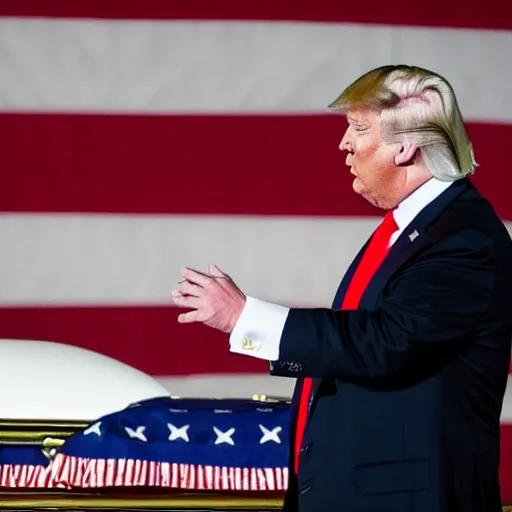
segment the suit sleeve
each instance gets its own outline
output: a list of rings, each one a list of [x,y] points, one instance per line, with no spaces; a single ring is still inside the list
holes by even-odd
[[[389,282],[380,306],[377,310],[337,311],[330,309],[304,309],[292,308],[288,311],[279,340],[278,354],[271,366],[271,373],[278,375],[286,374],[291,365],[295,368],[294,377],[335,377],[341,379],[367,379],[389,377],[405,369],[409,365],[428,357],[439,357],[460,349],[472,341],[471,333],[491,320],[494,279],[494,258],[490,244],[484,234],[473,232],[459,233],[456,241],[450,238],[437,243],[418,257]],[[259,323],[265,324],[264,318],[260,318]]]

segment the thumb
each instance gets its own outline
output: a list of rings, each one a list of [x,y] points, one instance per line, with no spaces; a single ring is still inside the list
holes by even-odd
[[[225,277],[225,274],[215,265],[209,265],[209,269],[210,275],[214,276],[215,277]]]

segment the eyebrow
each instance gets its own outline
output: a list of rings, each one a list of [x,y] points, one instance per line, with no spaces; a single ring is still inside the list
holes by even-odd
[[[347,116],[347,119],[350,123],[355,124],[361,126],[368,126],[368,124],[361,120],[353,118],[354,117]]]

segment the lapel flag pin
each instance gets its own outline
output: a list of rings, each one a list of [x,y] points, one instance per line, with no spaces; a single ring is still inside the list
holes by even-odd
[[[416,230],[414,230],[410,235],[409,233],[409,238],[412,243],[419,235],[418,231]]]

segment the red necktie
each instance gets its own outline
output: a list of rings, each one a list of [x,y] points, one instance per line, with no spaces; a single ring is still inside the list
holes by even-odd
[[[389,248],[389,242],[392,235],[398,228],[391,211],[388,211],[384,219],[374,233],[367,247],[353,276],[344,298],[342,305],[340,309],[345,310],[354,310],[358,308],[360,299],[373,275],[384,259],[388,252]],[[303,435],[307,419],[309,406],[308,406],[313,382],[311,378],[304,378],[299,404],[297,419],[295,443],[295,471],[298,471],[299,454],[302,442]]]

